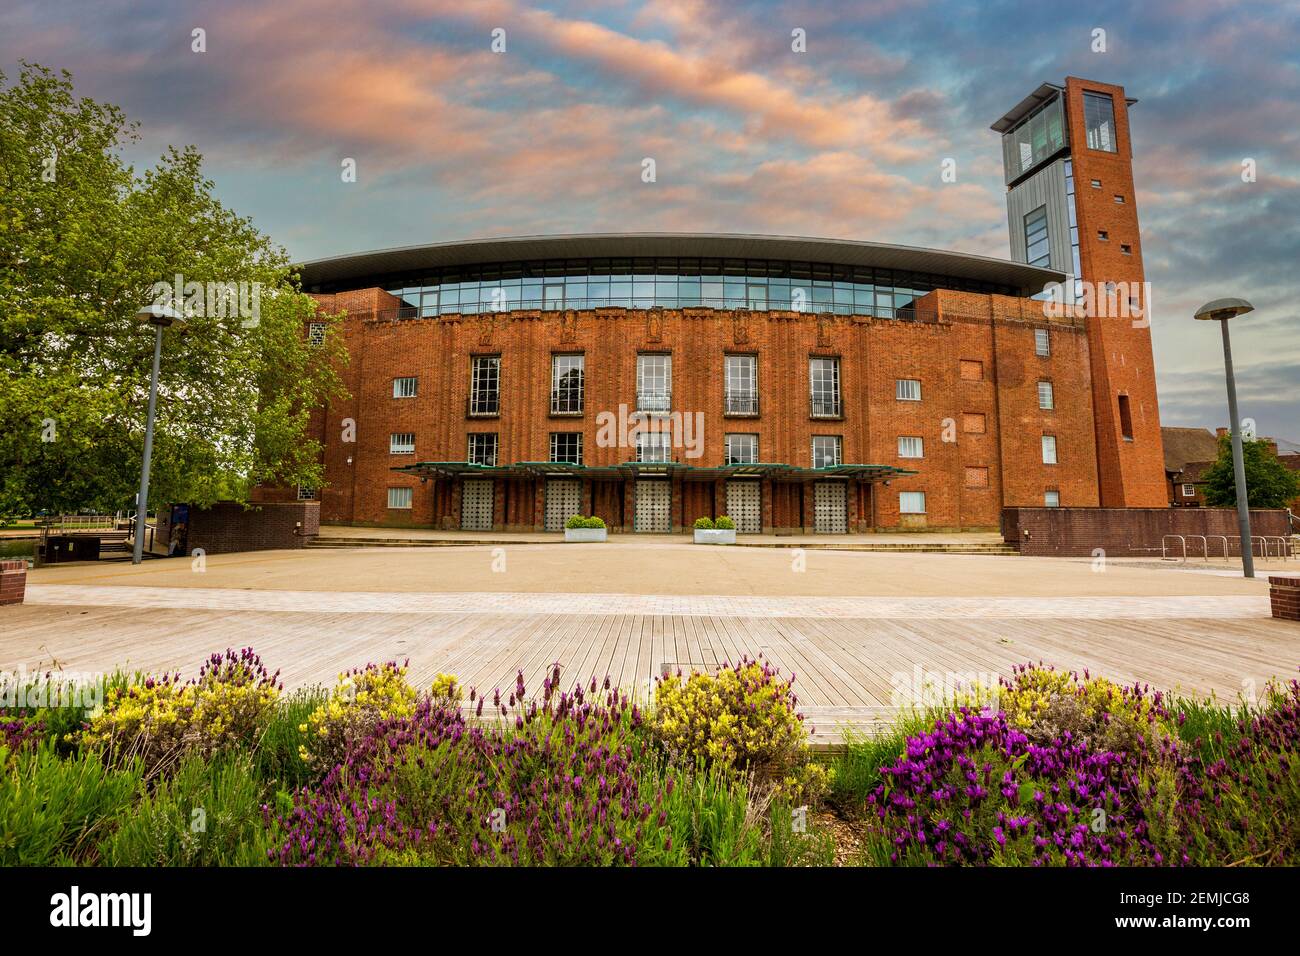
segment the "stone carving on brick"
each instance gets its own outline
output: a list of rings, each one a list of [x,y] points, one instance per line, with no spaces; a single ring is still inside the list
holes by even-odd
[[[662,306],[655,306],[648,310],[646,321],[646,340],[650,342],[661,342],[663,337],[663,331],[664,319]]]
[[[564,310],[561,315],[560,339],[562,343],[573,343],[577,341],[577,328],[578,318],[576,310]]]
[[[750,325],[752,314],[749,310],[736,310],[732,312],[733,335],[733,344],[740,345],[748,344],[750,340]]]
[[[481,346],[488,346],[492,344],[496,325],[496,314],[491,312],[480,313],[478,320],[478,344]]]
[[[831,343],[831,329],[834,322],[835,318],[833,313],[824,312],[817,315],[817,343],[818,347],[829,347]]]

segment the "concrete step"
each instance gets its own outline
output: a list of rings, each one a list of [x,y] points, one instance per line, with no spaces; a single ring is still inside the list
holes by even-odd
[[[1014,555],[1019,553],[1013,546],[994,542],[838,542],[829,536],[825,541],[747,541],[740,537],[735,546],[745,547],[878,552],[933,553],[997,555]],[[313,549],[402,548],[539,545],[563,542],[560,538],[544,541],[503,538],[495,539],[340,537],[315,537],[305,547]],[[627,540],[635,540],[635,536],[627,535]],[[682,537],[683,544],[690,540]]]

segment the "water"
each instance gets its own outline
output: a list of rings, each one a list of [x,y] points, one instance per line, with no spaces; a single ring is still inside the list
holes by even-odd
[[[0,536],[0,559],[11,559],[18,558],[33,559],[38,539],[7,539]]]

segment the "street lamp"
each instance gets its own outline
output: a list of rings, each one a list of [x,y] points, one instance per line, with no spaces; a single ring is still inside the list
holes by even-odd
[[[1248,578],[1254,578],[1253,551],[1240,425],[1238,410],[1228,324],[1228,320],[1255,310],[1250,303],[1241,298],[1223,298],[1206,303],[1194,314],[1197,320],[1213,320],[1221,323],[1229,413],[1229,422],[1233,460],[1239,529],[1242,545],[1243,574]]]
[[[148,405],[145,437],[134,541],[133,564],[141,564],[143,555],[143,544],[146,518],[158,379],[159,375],[163,330],[174,324],[184,328],[184,318],[169,306],[153,304],[140,308],[136,315],[137,321],[154,325],[155,339]]]

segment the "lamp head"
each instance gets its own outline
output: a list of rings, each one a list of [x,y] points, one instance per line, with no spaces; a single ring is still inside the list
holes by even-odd
[[[1195,316],[1196,320],[1227,320],[1252,311],[1254,307],[1247,301],[1239,298],[1221,298],[1206,303],[1196,311]]]
[[[164,327],[175,325],[180,328],[184,328],[185,324],[184,317],[168,305],[149,304],[140,308],[136,314],[137,321]]]

